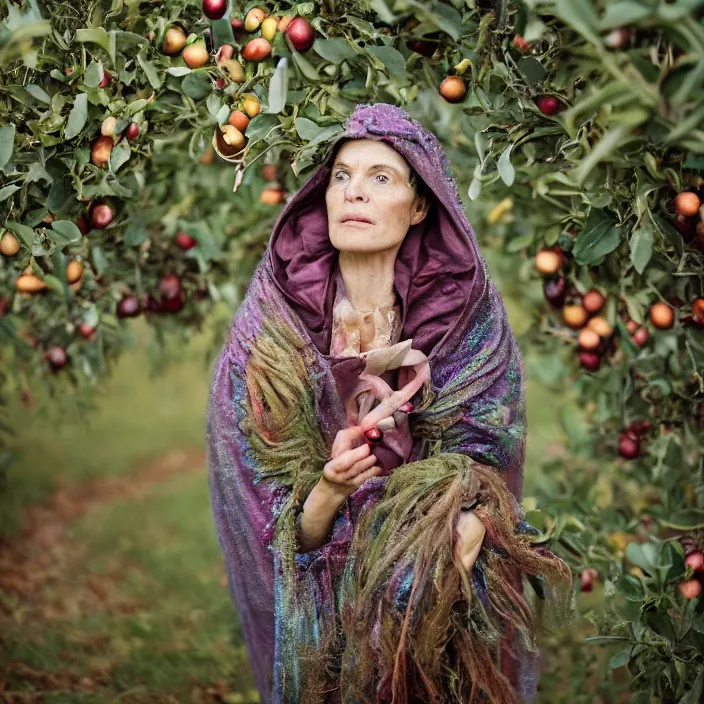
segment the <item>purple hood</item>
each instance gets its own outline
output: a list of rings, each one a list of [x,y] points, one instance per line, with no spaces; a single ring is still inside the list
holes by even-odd
[[[329,240],[325,194],[336,153],[343,140],[351,138],[366,138],[386,142],[400,154],[425,182],[434,196],[429,212],[422,222],[410,228],[398,253],[395,266],[395,287],[401,300],[403,325],[401,339],[413,338],[413,347],[432,357],[445,337],[485,288],[486,271],[472,228],[465,215],[449,165],[437,138],[400,108],[386,104],[358,106],[325,161],[308,181],[290,200],[281,213],[273,229],[268,251],[277,285],[306,326],[320,353],[327,354],[330,346],[337,252]]]

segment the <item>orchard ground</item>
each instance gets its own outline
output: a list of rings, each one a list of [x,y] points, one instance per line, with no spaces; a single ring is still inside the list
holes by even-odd
[[[237,618],[228,594],[224,569],[210,511],[204,450],[204,421],[213,357],[208,358],[209,330],[193,338],[161,376],[151,377],[149,369],[152,334],[142,320],[131,321],[136,347],[121,359],[87,425],[79,421],[56,422],[49,400],[41,398],[28,410],[15,400],[11,413],[20,457],[11,468],[0,501],[0,700],[15,702],[79,703],[128,702],[258,702]],[[526,352],[529,431],[525,494],[529,497],[540,478],[536,469],[546,454],[560,452],[561,438],[557,417],[559,406],[568,402],[534,377],[541,362]],[[594,630],[584,619],[579,628],[558,637],[564,663],[548,663],[542,702],[575,701],[569,690],[572,668],[584,666],[580,640]],[[522,328],[520,301],[505,299],[515,331]],[[601,587],[579,598],[583,612],[600,603]],[[602,683],[593,682],[596,702]],[[595,670],[597,680],[604,671],[602,662]]]

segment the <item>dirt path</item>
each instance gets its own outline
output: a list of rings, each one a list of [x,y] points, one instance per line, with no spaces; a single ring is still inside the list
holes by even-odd
[[[154,461],[137,465],[126,475],[115,477],[101,477],[74,486],[58,486],[45,503],[25,509],[20,534],[12,539],[0,541],[0,652],[3,651],[3,633],[22,624],[29,624],[35,629],[56,619],[107,610],[112,613],[130,613],[142,606],[120,596],[115,584],[122,566],[117,564],[103,576],[90,575],[81,569],[86,551],[85,546],[71,539],[69,527],[87,512],[97,510],[121,499],[139,499],[162,482],[175,477],[205,471],[206,462],[203,450],[186,448],[173,450]],[[101,680],[100,673],[92,673],[90,678],[39,671],[19,662],[3,662],[0,658],[0,701],[15,702],[44,701],[42,694],[77,691],[89,692],[98,688]],[[36,689],[29,698],[6,691],[6,681],[18,676]],[[100,642],[90,644],[100,648]],[[219,701],[217,696],[208,701]]]

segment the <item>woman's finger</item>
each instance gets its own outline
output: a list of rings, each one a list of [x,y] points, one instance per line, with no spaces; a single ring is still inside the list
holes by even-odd
[[[378,458],[372,454],[358,461],[349,469],[343,472],[339,472],[338,475],[342,481],[346,481],[358,475],[360,472],[365,471],[375,464]]]
[[[374,465],[373,467],[364,472],[360,474],[351,481],[351,486],[359,487],[363,482],[372,477],[378,475],[382,471],[382,467],[378,465]]]

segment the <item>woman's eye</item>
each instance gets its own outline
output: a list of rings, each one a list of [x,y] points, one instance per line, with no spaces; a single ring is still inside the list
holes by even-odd
[[[377,174],[377,178],[381,178],[386,180],[382,181],[381,182],[381,183],[385,183],[389,180],[387,176],[382,174]]]

